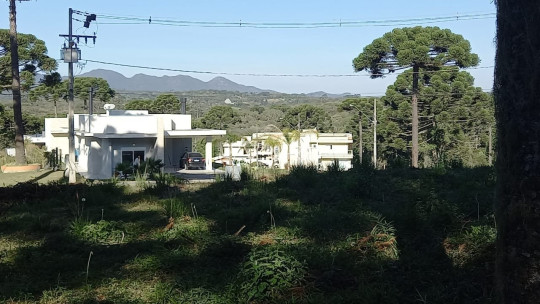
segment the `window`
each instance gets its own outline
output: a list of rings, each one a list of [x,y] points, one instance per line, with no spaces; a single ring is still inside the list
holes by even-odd
[[[134,159],[138,157],[140,157],[140,158],[142,162],[145,158],[144,159],[145,154],[144,150],[122,150],[122,163],[125,163],[132,164]]]

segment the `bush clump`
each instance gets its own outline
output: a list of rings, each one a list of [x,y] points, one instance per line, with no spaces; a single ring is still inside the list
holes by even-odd
[[[274,301],[282,298],[290,293],[293,288],[302,285],[307,272],[305,263],[299,261],[294,257],[287,254],[281,250],[273,248],[260,248],[252,251],[241,266],[241,270],[239,274],[239,284],[240,298],[243,302],[262,301]]]

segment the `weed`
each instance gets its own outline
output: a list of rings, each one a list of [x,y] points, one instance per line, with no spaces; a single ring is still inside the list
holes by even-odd
[[[71,235],[80,240],[100,244],[106,244],[119,243],[123,242],[125,235],[124,231],[122,230],[123,222],[109,221],[101,220],[95,223],[79,218],[72,221],[69,228]]]
[[[171,198],[163,200],[160,201],[161,204],[165,211],[167,217],[170,218],[179,218],[190,215],[189,214],[190,207],[189,209],[187,205],[181,198]]]
[[[303,285],[307,271],[305,263],[299,261],[292,256],[279,249],[262,247],[255,249],[249,254],[246,260],[242,265],[239,275],[239,284],[240,298],[245,302],[257,301],[270,302],[289,297],[291,288]]]

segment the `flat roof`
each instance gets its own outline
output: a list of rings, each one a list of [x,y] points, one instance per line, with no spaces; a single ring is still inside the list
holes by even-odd
[[[87,137],[106,138],[156,138],[158,134],[154,133],[145,134],[141,133],[126,133],[122,134],[110,133],[94,133],[76,132],[76,135],[81,136]]]
[[[165,133],[165,137],[169,138],[174,137],[196,136],[211,136],[226,135],[226,130],[203,129],[191,129],[189,130],[166,130]]]

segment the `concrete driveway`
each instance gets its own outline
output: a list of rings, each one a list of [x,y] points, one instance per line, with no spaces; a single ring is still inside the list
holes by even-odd
[[[170,168],[165,168],[164,171],[166,173],[170,173],[188,180],[190,182],[202,182],[200,183],[209,182],[213,182],[216,180],[216,176],[225,174],[225,171],[219,169],[209,170],[199,170],[195,169],[191,170],[184,169]]]

